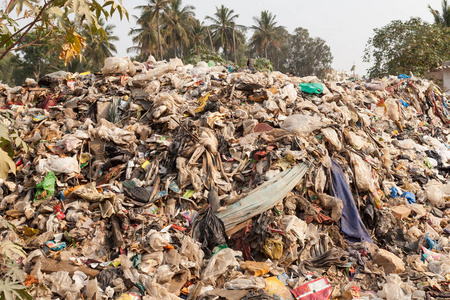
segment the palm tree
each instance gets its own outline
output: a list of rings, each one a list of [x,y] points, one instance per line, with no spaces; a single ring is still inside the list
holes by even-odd
[[[444,27],[450,27],[450,8],[448,5],[447,0],[443,0],[442,3],[442,16],[439,11],[434,9],[429,5],[427,6],[434,17],[435,21],[435,23]]]
[[[133,16],[137,21],[138,28],[132,28],[129,33],[129,34],[133,36],[132,41],[134,46],[127,48],[127,52],[129,53],[133,52],[138,53],[138,60],[142,60],[147,59],[147,57],[154,54],[158,52],[158,34],[156,28],[156,24],[152,23],[153,18],[150,18],[150,20],[144,19],[145,15],[141,16],[142,17]],[[144,8],[148,8],[145,5]],[[148,13],[146,16],[148,17]]]
[[[144,22],[147,22],[152,24],[156,24],[157,36],[158,40],[159,50],[160,59],[163,60],[163,54],[161,36],[161,26],[160,22],[162,17],[167,9],[170,1],[168,0],[148,0],[148,4],[143,6],[138,6],[134,8],[142,11],[140,18],[139,16],[140,25],[144,27],[148,25],[143,25]],[[148,24],[149,28],[152,25]]]
[[[237,46],[235,44],[244,42],[244,38],[243,31],[245,30],[245,26],[235,24],[235,20],[240,16],[238,14],[234,14],[234,10],[228,8],[223,5],[220,8],[216,6],[216,12],[213,17],[208,16],[205,18],[213,23],[210,26],[213,43],[217,50],[222,49],[224,53],[225,58],[227,58],[228,51],[236,51],[232,50]],[[233,40],[233,36],[235,37],[235,41]]]
[[[263,51],[266,59],[268,58],[268,50],[269,46],[272,46],[278,50],[279,50],[283,44],[283,26],[277,26],[277,22],[275,20],[276,16],[266,10],[261,12],[260,18],[255,17],[253,18],[256,24],[251,27],[254,32],[251,38],[250,45],[258,55]]]
[[[119,41],[119,38],[113,34],[113,32],[115,25],[108,24],[106,27],[103,19],[99,19],[99,25],[103,27],[105,34],[106,38],[102,38],[97,34],[93,35],[88,28],[85,28],[82,35],[86,37],[86,48],[82,53],[85,59],[92,68],[98,70],[102,67],[105,59],[114,55],[112,54],[117,52],[116,46],[112,42]]]
[[[172,42],[175,57],[177,57],[177,45],[178,41],[179,41],[182,48],[183,46],[188,47],[189,45],[189,31],[193,26],[193,22],[195,15],[193,11],[196,7],[189,5],[182,7],[182,0],[172,0],[163,17],[164,22],[164,26],[167,31],[168,35],[168,39]]]
[[[193,49],[198,54],[199,54],[201,49],[206,47],[206,42],[208,38],[207,28],[208,27],[204,26],[204,22],[200,23],[200,21],[194,18],[193,22],[192,27],[189,34],[189,39],[190,37],[192,47],[190,48]]]

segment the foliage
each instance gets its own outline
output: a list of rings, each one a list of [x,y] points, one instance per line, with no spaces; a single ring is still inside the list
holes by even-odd
[[[269,72],[273,71],[273,67],[272,63],[269,59],[263,58],[259,58],[255,60],[254,67],[257,71],[264,72]]]
[[[12,86],[19,84],[23,82],[23,78],[25,78],[28,76],[17,76],[19,70],[22,66],[18,56],[12,53],[8,53],[3,60],[0,60],[0,82]]]
[[[366,46],[364,58],[365,63],[373,61],[373,66],[368,70],[370,77],[379,77],[392,74],[408,74],[412,73],[417,76],[421,76],[425,75],[432,69],[439,66],[445,61],[450,59],[450,54],[448,50],[450,46],[450,28],[431,24],[424,22],[419,18],[412,18],[407,21],[396,20],[381,28],[374,29],[374,36],[370,38]]]
[[[56,50],[55,52],[56,43],[42,43],[40,42],[24,47],[17,51],[17,58],[21,64],[15,71],[16,77],[22,79],[16,84],[22,84],[25,77],[26,78],[35,78],[37,81],[42,75],[63,69],[64,67],[63,63],[59,60],[59,56]],[[37,33],[33,32],[29,32],[18,46],[25,45],[37,39]]]
[[[24,285],[25,273],[18,265],[16,261],[21,258],[26,258],[26,254],[22,248],[22,247],[8,240],[2,240],[0,243],[0,299],[32,299],[31,295],[26,291],[26,287]],[[15,229],[4,219],[0,215],[0,228],[6,228],[13,231]]]
[[[198,62],[203,61],[209,62],[210,61],[224,65],[227,64],[227,63],[218,52],[213,52],[210,50],[204,45],[202,46],[195,49],[191,49],[190,51],[184,60],[185,65],[186,64],[191,64],[195,66]]]
[[[435,24],[445,27],[450,27],[450,8],[447,0],[443,0],[442,3],[442,14],[437,10],[433,9],[429,4],[428,7],[435,20]]]
[[[189,38],[191,30],[194,24],[195,13],[192,11],[196,8],[192,5],[182,6],[182,0],[172,0],[164,13],[163,18],[163,23],[164,29],[166,33],[166,38],[169,44],[172,44],[173,48],[173,53],[171,53],[170,57],[178,57],[179,53],[190,45],[190,40]]]
[[[34,0],[7,0],[5,9],[0,10],[0,49],[3,49],[3,53],[0,57],[2,59],[11,51],[40,42],[48,42],[57,39],[62,41],[59,45],[59,55],[66,63],[81,53],[81,51],[85,46],[85,38],[75,31],[78,28],[82,28],[85,24],[93,34],[97,33],[102,37],[106,38],[106,33],[104,29],[98,21],[102,15],[106,20],[117,11],[122,19],[125,15],[128,19],[128,13],[121,3],[121,0],[104,0],[102,4],[95,0],[50,0],[46,1]],[[24,45],[18,46],[28,34],[33,31],[36,33],[36,39]],[[29,22],[25,25],[19,25],[18,20],[28,20]],[[16,18],[12,17],[14,11]]]
[[[293,34],[288,36],[287,47],[285,47],[287,52],[281,65],[280,71],[292,73],[297,76],[302,76],[315,75],[319,77],[324,77],[327,70],[331,69],[332,56],[330,48],[323,39],[317,37],[315,38],[311,37],[307,29],[306,29],[300,27],[295,29]]]
[[[24,141],[20,138],[18,132],[15,130],[10,131],[4,126],[0,124],[0,179],[6,180],[9,172],[10,171],[15,174],[16,170],[15,164],[13,160],[14,156],[14,149],[17,149],[21,147],[24,151],[28,152],[28,147]]]
[[[205,19],[213,23],[209,27],[211,34],[214,47],[216,51],[223,51],[224,57],[225,59],[229,59],[228,53],[234,53],[234,43],[236,44],[236,48],[245,43],[245,38],[244,34],[246,29],[245,26],[240,25],[236,24],[236,19],[240,16],[237,14],[235,14],[233,9],[229,9],[223,5],[220,8],[216,6],[216,12],[213,17],[207,16]],[[233,34],[234,38],[235,41],[233,41]]]
[[[104,61],[107,57],[110,57],[117,53],[117,47],[112,43],[120,39],[114,34],[113,30],[116,26],[111,24],[105,25],[104,19],[99,19],[99,23],[104,29],[107,38],[104,38],[97,32],[93,34],[86,25],[81,35],[86,36],[86,49],[82,52],[83,60],[87,62],[86,69],[91,69],[94,71],[99,71],[103,67]]]
[[[283,33],[284,27],[282,26],[278,26],[275,20],[276,16],[268,11],[262,11],[260,18],[253,17],[256,24],[250,28],[254,31],[250,41],[250,47],[257,55],[261,55],[264,51],[264,56],[267,60],[268,56],[268,51],[269,45],[279,51],[284,43],[284,37]]]

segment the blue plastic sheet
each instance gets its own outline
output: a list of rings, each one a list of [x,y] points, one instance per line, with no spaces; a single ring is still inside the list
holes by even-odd
[[[409,105],[409,104],[402,100],[399,100],[399,101],[406,109]]]
[[[409,204],[416,203],[416,199],[414,194],[410,192],[404,192],[401,196],[402,198],[406,198]]]
[[[393,198],[399,197],[399,192],[397,188],[396,187],[392,187],[390,190],[391,191],[390,195],[392,199]]]
[[[412,77],[405,74],[401,74],[397,76],[399,77],[397,78],[402,79],[409,79]]]
[[[339,198],[343,201],[343,207],[342,216],[339,222],[339,225],[342,231],[347,237],[347,241],[351,243],[356,242],[363,242],[365,241],[373,243],[373,242],[366,228],[362,221],[353,198],[350,189],[343,173],[339,165],[332,160],[332,164],[331,168],[332,174],[332,186],[331,190],[332,196]]]
[[[397,188],[396,187],[392,187],[390,191],[392,191],[391,192],[390,196],[393,198],[399,197],[406,198],[409,204],[416,203],[416,199],[414,194],[410,192],[404,192],[403,194],[399,195],[399,192]]]

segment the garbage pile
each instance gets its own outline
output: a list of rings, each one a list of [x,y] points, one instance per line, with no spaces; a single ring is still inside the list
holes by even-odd
[[[300,78],[276,72],[265,73],[227,68],[213,63],[200,62],[196,66],[185,65],[178,59],[157,62],[152,57],[143,64],[124,58],[107,58],[101,74],[71,74],[62,71],[46,75],[37,82],[29,79],[20,87],[0,86],[0,123],[17,134],[29,147],[16,148],[14,155],[17,172],[0,183],[0,243],[10,241],[23,246],[27,257],[14,256],[18,264],[26,273],[27,290],[34,299],[415,299],[446,297],[450,294],[449,209],[450,185],[447,180],[450,170],[449,121],[449,101],[433,82],[404,75],[373,81],[322,82],[313,76]]]

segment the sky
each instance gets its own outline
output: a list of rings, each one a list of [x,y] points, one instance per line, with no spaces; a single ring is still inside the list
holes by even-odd
[[[285,26],[290,33],[299,26],[307,29],[312,37],[321,37],[330,46],[333,57],[332,67],[336,70],[349,71],[355,62],[357,74],[364,75],[371,64],[363,62],[362,57],[368,39],[373,36],[373,29],[382,27],[394,20],[407,20],[411,17],[419,17],[428,22],[433,22],[433,18],[428,9],[428,5],[441,11],[441,0],[379,0],[375,1],[361,0],[317,0],[313,1],[297,0],[223,0],[219,1],[213,0],[183,0],[184,5],[194,5],[196,16],[202,22],[208,14],[212,16],[216,11],[215,7],[223,5],[235,11],[239,16],[237,23],[247,26],[254,25],[253,17],[258,16],[262,10],[268,10],[277,16],[278,25]],[[149,2],[144,0],[123,0],[124,5],[130,13],[130,21],[124,20],[120,21],[117,15],[109,21],[116,25],[115,34],[121,39],[116,44],[118,51],[118,56],[128,56],[126,49],[133,45],[129,33],[130,28],[137,26],[131,16],[139,13],[133,8]]]

